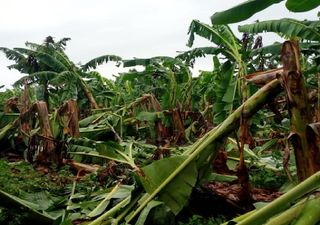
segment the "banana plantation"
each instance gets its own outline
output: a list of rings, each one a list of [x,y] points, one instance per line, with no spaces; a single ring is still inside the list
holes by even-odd
[[[240,38],[235,35],[229,24],[243,21],[260,11],[283,0],[251,0],[224,11],[211,15],[211,25],[193,19],[189,28],[187,44],[191,50],[177,53],[175,57],[160,57],[125,59],[115,55],[105,55],[95,58],[84,64],[76,64],[64,53],[70,38],[57,39],[49,36],[41,43],[26,42],[22,47],[11,48],[1,47],[0,52],[13,62],[8,68],[21,72],[24,76],[15,82],[13,87],[0,93],[0,224],[42,224],[69,225],[76,224],[99,225],[105,224],[160,225],[232,224],[247,225],[311,225],[320,224],[320,171],[320,60],[320,20],[298,20],[290,18],[261,21],[239,26]],[[99,65],[113,61],[129,71],[117,74],[114,79],[108,79],[95,70]],[[286,7],[293,12],[309,11],[320,5],[318,0],[303,1],[287,0]],[[193,77],[192,68],[198,57],[209,57],[213,63],[212,71],[202,71],[198,77]],[[264,45],[262,32],[272,32],[282,37],[284,42]],[[212,45],[202,47],[193,47],[195,39],[208,39]]]

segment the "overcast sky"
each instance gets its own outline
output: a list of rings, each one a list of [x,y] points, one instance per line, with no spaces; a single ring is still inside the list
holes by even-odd
[[[107,54],[114,54],[126,59],[135,57],[144,58],[162,55],[175,56],[177,51],[186,50],[187,35],[188,27],[193,18],[210,24],[210,16],[215,12],[227,9],[243,1],[241,0],[133,0],[109,0],[105,1],[99,0],[30,0],[26,1],[16,0],[2,0],[0,4],[1,8],[0,19],[0,47],[23,47],[26,41],[41,43],[45,37],[51,35],[58,40],[63,37],[68,37],[72,39],[68,44],[66,52],[75,63],[80,62],[84,63],[93,58]],[[251,23],[258,19],[263,20],[275,19],[286,17],[317,19],[316,15],[319,8],[310,12],[297,14],[288,12],[282,3],[273,6],[249,19],[245,23]],[[22,75],[15,71],[6,69],[12,63],[7,60],[4,54],[0,51],[0,85],[9,86]],[[118,71],[112,63],[100,67],[99,71],[105,76],[109,78]],[[196,64],[195,73],[199,70],[207,70],[211,68],[210,60],[201,60]],[[211,43],[196,37],[196,46],[210,46]],[[274,36],[266,36],[269,42],[274,42]],[[238,24],[231,26],[235,32]]]

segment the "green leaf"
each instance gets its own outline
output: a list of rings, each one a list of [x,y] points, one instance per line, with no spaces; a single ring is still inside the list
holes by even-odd
[[[22,54],[14,49],[15,50],[8,49],[10,48],[0,47],[0,51],[4,52],[6,56],[9,60],[13,60],[17,62],[18,64],[18,62],[26,60],[26,57]]]
[[[216,44],[217,46],[222,47],[222,46],[226,48],[229,52],[229,54],[234,54],[239,50],[240,46],[237,39],[234,35],[229,27],[224,25],[216,26],[211,26],[207,24],[201,22],[197,20],[193,20],[190,25],[188,33],[189,35],[189,39],[187,44],[190,48],[193,44],[194,40],[194,34],[197,34],[202,37]]]
[[[221,67],[215,80],[215,87],[214,91],[215,95],[215,101],[213,105],[213,111],[215,112],[214,121],[214,122],[219,123],[223,121],[227,116],[227,115],[233,107],[235,97],[235,93],[237,85],[237,83],[235,77],[233,77],[235,66],[230,61],[226,61]]]
[[[107,126],[103,127],[100,127],[96,128],[90,127],[86,127],[80,128],[80,133],[81,137],[85,137],[91,139],[96,140],[100,138],[107,132],[111,129]]]
[[[8,136],[9,131],[10,131],[15,128],[15,126],[16,122],[14,121],[10,123],[0,129],[0,141],[4,139],[4,138]]]
[[[99,57],[98,57],[91,60],[82,66],[82,69],[85,71],[89,70],[91,68],[96,69],[96,67],[104,63],[106,63],[110,61],[118,62],[122,60],[121,57],[114,55],[104,55]]]
[[[217,102],[213,104],[213,111],[217,113],[223,111],[224,108],[226,104],[222,102]]]
[[[30,84],[33,83],[39,82],[40,83],[44,81],[46,81],[52,79],[57,76],[58,76],[58,73],[51,71],[42,71],[40,72],[36,72],[23,77],[16,81],[13,85],[17,87],[20,86],[22,86],[24,84],[25,80],[28,80]]]
[[[233,103],[235,96],[237,84],[236,79],[232,78],[231,79],[229,83],[228,87],[222,99],[223,102],[229,103]]]
[[[296,220],[294,224],[297,225],[308,225],[317,224],[320,220],[320,214],[318,213],[320,209],[320,198],[317,196],[309,196],[307,201],[301,212]]]
[[[216,25],[221,24],[225,24],[236,23],[245,20],[249,18],[253,15],[265,9],[274,4],[276,4],[284,0],[248,0],[236,6],[224,11],[215,13],[211,16],[211,20],[212,24]]]
[[[299,21],[294,19],[284,18],[285,19],[276,20],[272,20],[260,22],[255,22],[257,23],[247,25],[239,26],[238,30],[241,32],[255,33],[268,32],[273,32],[281,34],[282,36],[291,37],[296,37],[307,40],[316,41],[320,41],[320,34],[312,25],[308,26],[308,24],[302,21]]]
[[[191,162],[188,166],[183,169],[165,188],[161,190],[159,194],[159,198],[171,209],[174,214],[178,214],[183,207],[186,203],[191,193],[192,189],[196,182],[197,178],[197,170],[195,162]],[[150,194],[156,190],[165,180],[169,178],[173,171],[174,171],[178,168],[180,164],[188,158],[187,156],[172,156],[174,157],[167,158],[153,162],[153,163],[147,166],[142,168],[144,176],[139,177],[146,191]]]
[[[155,56],[157,57],[147,58],[137,58],[129,60],[123,60],[123,67],[143,66],[146,66],[154,63],[161,62],[169,61],[173,61],[178,63],[179,61],[176,59],[171,57],[165,56]]]
[[[270,45],[255,49],[251,50],[250,55],[251,56],[259,55],[259,54],[263,55],[267,54],[276,55],[280,55],[281,51],[282,43],[281,43],[275,42],[277,43],[274,43]]]
[[[53,56],[46,53],[43,53],[41,52],[37,54],[36,57],[41,62],[47,66],[51,69],[56,72],[62,72],[66,70],[68,70],[68,68],[62,63]]]
[[[129,164],[132,168],[137,169],[137,167],[134,162],[134,160],[132,157],[132,145],[130,144],[124,149],[122,146],[115,142],[109,141],[105,142],[96,142],[96,151],[94,151],[95,149],[94,148],[78,145],[69,145],[69,149],[72,150],[67,153],[75,155],[80,155],[105,159],[113,160],[117,162],[122,163]]]
[[[206,181],[209,182],[215,181],[216,182],[232,182],[236,180],[237,180],[237,176],[229,175],[220,174],[216,173],[211,173],[209,177],[208,177]]]
[[[119,184],[117,184],[106,196],[99,204],[100,205],[96,205],[98,206],[87,215],[90,217],[95,217],[102,214],[105,210],[109,204],[110,200],[113,196],[116,191],[118,190],[119,186]]]
[[[20,113],[8,113],[0,112],[0,128],[2,128],[9,124],[10,123],[14,122],[17,118],[19,118]]]
[[[37,221],[38,223],[45,224],[52,224],[54,220],[54,218],[46,214],[41,213],[38,211],[37,210],[39,207],[39,205],[33,203],[22,199],[12,195],[8,193],[1,190],[0,191],[0,196],[1,204],[9,205],[17,208],[20,207],[27,209],[30,214],[30,219],[31,219],[35,222]]]
[[[117,204],[112,208],[97,218],[93,221],[88,224],[89,225],[99,225],[104,224],[101,222],[106,222],[107,219],[111,219],[112,217],[113,216],[124,207],[130,203],[131,199],[131,194]]]
[[[183,52],[176,56],[176,58],[178,58],[187,62],[188,63],[189,63],[196,58],[208,56],[206,55],[218,55],[219,53],[224,52],[224,49],[215,47],[201,47],[199,48],[195,48],[189,51],[187,51]]]
[[[135,225],[144,225],[145,222],[147,218],[150,211],[154,208],[164,203],[162,202],[153,200],[151,201],[150,201],[141,213]]]
[[[311,10],[319,6],[320,5],[320,1],[318,0],[287,0],[286,5],[287,9],[294,12],[303,12]]]
[[[97,113],[89,116],[79,121],[79,126],[82,127],[86,127],[88,126],[95,121],[97,122],[100,118],[101,118],[106,114],[103,112],[101,113]]]
[[[52,132],[52,134],[55,139],[60,138],[60,136],[59,136],[62,132],[63,127],[63,123],[61,126],[60,122],[60,118],[61,120],[60,116],[59,116],[57,111],[55,111],[50,119],[50,125]]]
[[[154,122],[155,121],[159,118],[163,117],[163,114],[160,112],[151,112],[143,111],[139,113],[136,117],[137,120],[142,121]]]
[[[125,155],[123,147],[115,142],[109,141],[105,142],[97,142],[96,147],[96,148],[100,155],[104,156],[112,160],[123,163],[126,163],[131,164],[128,162],[128,158]]]

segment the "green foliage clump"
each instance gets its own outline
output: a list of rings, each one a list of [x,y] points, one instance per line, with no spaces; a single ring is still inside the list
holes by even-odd
[[[23,212],[21,209],[7,208],[0,206],[0,224],[13,225],[21,225],[25,223],[23,222],[26,216],[26,212]]]
[[[24,193],[28,193],[33,192],[42,191],[46,190],[55,193],[59,193],[65,184],[71,183],[70,174],[62,176],[57,175],[56,177],[51,176],[51,177],[44,174],[36,171],[30,163],[24,162],[9,164],[2,160],[0,160],[0,189],[17,196],[23,196]],[[62,169],[59,173],[63,174],[64,172]]]
[[[0,190],[2,190],[19,197],[24,197],[24,194],[44,191],[48,191],[54,195],[68,195],[71,191],[74,175],[70,170],[69,166],[65,166],[61,168],[56,172],[51,172],[47,174],[42,172],[38,172],[32,165],[26,162],[10,163],[10,164],[3,160],[0,160]],[[77,191],[82,192],[89,193],[98,186],[98,182],[95,174],[80,180],[77,184]]]
[[[271,170],[269,170],[258,168],[259,169],[254,169],[250,170],[250,180],[253,186],[258,188],[262,188],[269,189],[278,190],[286,181],[287,183],[287,178],[284,172],[275,172]]]
[[[201,216],[197,215],[193,215],[187,222],[178,222],[178,225],[218,225],[224,222],[225,220],[225,219],[221,217],[213,218],[205,218]]]

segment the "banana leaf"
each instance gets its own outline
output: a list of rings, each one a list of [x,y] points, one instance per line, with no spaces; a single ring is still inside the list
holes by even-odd
[[[35,204],[17,197],[10,194],[1,190],[0,191],[0,199],[1,205],[14,207],[18,208],[19,206],[28,211],[28,215],[27,219],[33,224],[37,224],[46,225],[53,224],[55,218],[52,217],[47,214],[37,211],[38,205]]]

